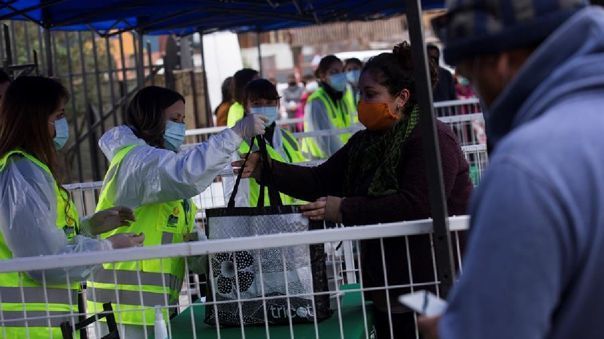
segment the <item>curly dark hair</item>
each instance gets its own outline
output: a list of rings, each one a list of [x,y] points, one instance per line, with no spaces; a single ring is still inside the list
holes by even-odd
[[[369,71],[376,81],[387,88],[391,96],[397,96],[403,89],[407,89],[411,93],[409,100],[410,105],[406,105],[404,114],[410,113],[416,103],[416,81],[413,72],[413,64],[411,46],[406,41],[394,46],[392,53],[383,53],[369,59],[363,68],[362,73]],[[431,77],[432,87],[436,85],[438,77],[438,67],[429,59],[429,68]]]

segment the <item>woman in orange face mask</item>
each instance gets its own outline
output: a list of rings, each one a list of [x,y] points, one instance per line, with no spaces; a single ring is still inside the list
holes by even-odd
[[[367,129],[356,133],[346,145],[320,166],[307,168],[271,160],[269,168],[262,168],[258,153],[252,155],[242,170],[240,161],[233,164],[236,171],[243,170],[243,176],[259,180],[262,171],[270,171],[266,184],[288,195],[308,201],[316,201],[302,207],[306,216],[313,220],[325,220],[348,225],[361,225],[430,218],[428,183],[425,173],[425,161],[419,125],[419,110],[416,101],[410,46],[405,42],[396,46],[392,53],[383,53],[369,60],[362,70],[359,83],[360,92],[359,119]],[[468,172],[468,165],[454,135],[448,126],[437,122],[445,188],[449,213],[453,215],[465,214],[472,187]],[[415,338],[414,315],[396,302],[398,296],[409,291],[405,288],[389,289],[389,299],[384,289],[367,293],[368,298],[374,301],[376,327],[378,338],[389,338],[392,323],[394,338]],[[384,250],[389,286],[410,284],[410,279],[407,264],[407,248],[404,238],[384,238]],[[361,242],[361,258],[364,287],[385,287],[380,240],[369,240]],[[409,243],[414,284],[434,281],[429,236],[410,236]],[[434,82],[436,75],[435,64],[431,70]]]

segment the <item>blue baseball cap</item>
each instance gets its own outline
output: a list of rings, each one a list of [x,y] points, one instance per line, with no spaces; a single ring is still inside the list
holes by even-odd
[[[446,14],[433,19],[432,24],[436,34],[445,45],[444,58],[448,64],[455,65],[462,60],[472,56],[488,54],[495,54],[508,50],[519,48],[535,46],[543,41],[565,21],[576,12],[589,4],[587,0],[453,0],[448,2]]]

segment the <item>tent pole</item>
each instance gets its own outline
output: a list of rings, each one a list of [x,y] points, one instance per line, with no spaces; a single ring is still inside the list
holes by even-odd
[[[258,56],[259,67],[258,71],[261,78],[263,77],[262,57],[261,52],[261,40],[260,33],[258,30],[256,33],[257,46]]]
[[[201,29],[198,32],[200,36],[200,43],[201,57],[203,76],[204,87],[203,89],[204,93],[205,103],[206,118],[208,127],[212,126],[214,125],[212,117],[212,111],[210,101],[208,83],[206,63],[204,43],[203,44],[204,33]]]
[[[137,58],[136,59],[137,82],[138,88],[143,88],[145,80],[144,55],[144,47],[143,32],[139,30],[136,32],[138,53],[135,54]]]
[[[422,12],[420,0],[406,0],[407,10],[407,16],[412,49],[412,55],[415,67],[414,74],[418,85],[416,94],[420,108],[420,125],[422,129],[423,149],[426,160],[427,172],[429,187],[429,195],[434,228],[434,243],[438,280],[440,284],[440,295],[446,297],[453,284],[455,276],[450,233],[448,225],[448,213],[443,181],[442,168],[435,117],[432,102],[432,88],[428,66],[426,45],[424,39]]]
[[[148,40],[146,43],[147,51],[147,60],[149,72],[151,83],[151,85],[155,85],[155,75],[153,67],[152,53],[152,49],[151,44]]]
[[[52,60],[52,48],[51,33],[50,28],[46,27],[44,29],[44,43],[46,58],[47,76],[49,77],[53,77],[54,75],[53,65]]]

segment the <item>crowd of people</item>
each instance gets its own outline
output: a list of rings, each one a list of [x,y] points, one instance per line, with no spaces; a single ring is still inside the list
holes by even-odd
[[[222,169],[250,150],[252,137],[260,136],[266,143],[271,168],[259,167],[259,153],[252,153],[243,175],[249,178],[237,201],[240,206],[256,206],[261,182],[280,191],[285,204],[301,204],[301,210],[307,218],[351,226],[430,217],[430,213],[419,122],[420,118],[409,44],[401,43],[390,53],[380,54],[364,64],[354,59],[343,62],[335,56],[324,57],[317,69],[318,87],[306,99],[305,126],[318,130],[350,127],[358,120],[367,129],[353,135],[349,132],[321,141],[300,145],[291,132],[276,126],[282,101],[274,84],[251,69],[240,70],[223,85],[225,96],[232,92],[232,100],[225,100],[218,108],[219,117],[231,127],[197,146],[181,150],[185,134],[185,97],[172,90],[155,86],[146,87],[137,92],[128,105],[125,124],[111,129],[99,139],[99,146],[110,164],[99,197],[96,215],[81,220],[67,192],[61,187],[57,169],[57,153],[69,139],[69,127],[64,113],[69,94],[57,80],[36,76],[22,76],[9,84],[0,104],[0,184],[3,194],[0,209],[2,259],[30,256],[98,251],[130,247],[180,243],[195,238],[196,207],[191,199],[206,189]],[[142,338],[152,332],[156,305],[167,302],[175,306],[186,272],[183,258],[121,262],[70,270],[1,274],[2,293],[25,286],[43,295],[48,288],[77,292],[79,284],[64,286],[65,279],[76,282],[87,280],[87,309],[93,313],[101,311],[105,302],[113,302],[121,334],[128,338]],[[448,201],[452,214],[464,214],[472,186],[468,174],[468,165],[451,130],[439,122],[438,129]],[[408,283],[410,278],[405,270],[397,270],[403,263],[407,248],[402,237],[386,241],[389,277],[380,276],[378,252],[379,243],[369,241],[363,244],[363,269],[367,286]],[[398,306],[388,307],[385,291],[373,291],[367,297],[375,302],[379,337],[387,337],[389,318],[395,318],[396,333],[406,336],[416,332],[413,314]],[[431,265],[425,260],[429,255],[429,237],[419,237],[408,244],[414,256],[422,259],[413,264],[427,269],[416,274],[415,279],[430,281]],[[5,327],[9,337],[18,337],[23,334],[47,336],[48,327]],[[78,311],[67,299],[57,297],[50,310],[59,314]],[[294,166],[314,156],[328,159],[319,167]],[[37,311],[41,300],[24,303],[26,311]],[[388,291],[392,298],[408,289]],[[291,80],[291,92],[302,92]],[[433,82],[437,83],[437,69],[432,67]]]
[[[300,132],[309,132],[332,129],[348,129],[359,123],[357,115],[357,105],[361,99],[360,94],[359,81],[364,62],[356,57],[343,60],[334,55],[328,55],[321,59],[314,73],[305,75],[299,81],[293,73],[287,77],[287,86],[281,91],[277,119],[304,119],[303,123],[296,124],[294,130]],[[241,102],[245,84],[259,77],[259,73],[255,70],[247,68],[239,71],[233,76],[227,77],[222,84],[222,97],[221,102],[214,112],[216,126],[230,126],[243,116]],[[441,53],[439,47],[429,43],[427,47],[430,59],[437,67],[438,79],[433,91],[433,97],[435,102],[474,98],[475,94],[467,79],[459,74],[453,74],[447,69],[441,66]],[[346,143],[352,133],[343,132],[335,135],[304,138],[302,145],[305,155],[310,159],[325,159],[332,155]],[[268,79],[273,85],[277,85],[273,79]]]
[[[223,100],[216,110],[217,121],[230,127],[200,144],[181,150],[185,135],[185,97],[172,90],[152,85],[139,90],[129,103],[124,124],[108,130],[97,142],[109,163],[95,214],[81,219],[59,176],[57,154],[70,138],[64,109],[70,93],[58,81],[40,76],[23,76],[12,81],[0,72],[0,260],[22,257],[103,251],[130,247],[180,243],[197,239],[196,207],[191,199],[206,189],[220,172],[230,166],[247,181],[237,205],[256,206],[262,185],[279,191],[284,204],[298,204],[305,218],[350,226],[429,218],[431,214],[418,96],[410,45],[405,42],[366,61],[324,56],[312,77],[305,77],[304,87],[290,76],[287,89],[280,96],[275,85],[252,69],[242,69],[222,83]],[[451,295],[449,307],[442,317],[420,319],[420,328],[428,338],[599,338],[602,329],[597,320],[603,308],[597,296],[604,279],[600,271],[604,258],[604,227],[600,200],[604,191],[601,136],[604,75],[602,52],[604,11],[587,6],[586,1],[507,0],[474,7],[452,1],[447,13],[433,22],[445,46],[444,57],[448,64],[456,65],[463,84],[439,65],[440,49],[428,45],[430,74],[436,100],[450,100],[471,83],[483,102],[492,152],[490,168],[474,194],[468,164],[450,127],[436,122],[445,195],[450,216],[471,213],[472,222],[463,272]],[[6,338],[61,336],[58,324],[78,310],[76,301],[81,281],[88,281],[88,311],[102,311],[102,303],[113,302],[122,338],[143,338],[153,333],[156,305],[177,305],[179,292],[187,274],[183,258],[149,260],[20,273],[0,273],[1,313],[52,312],[50,323],[0,327]],[[404,286],[410,284],[434,281],[429,235],[383,240],[386,268],[382,268],[381,240],[362,241],[360,253],[364,287]],[[417,329],[414,313],[393,301],[410,288],[374,289],[365,294],[372,302],[377,338],[415,338]],[[289,117],[304,116],[304,131],[343,130],[338,134],[305,139],[300,145],[291,132],[276,125],[282,111]],[[263,159],[251,140],[257,136],[266,143],[268,159]],[[321,165],[310,167],[295,165],[313,159],[325,159]],[[358,123],[365,128],[355,133],[349,129]],[[516,10],[500,10],[506,3]],[[246,163],[238,158],[250,152]],[[407,258],[412,264],[412,273],[406,267]],[[28,298],[22,298],[22,289],[27,288]]]

